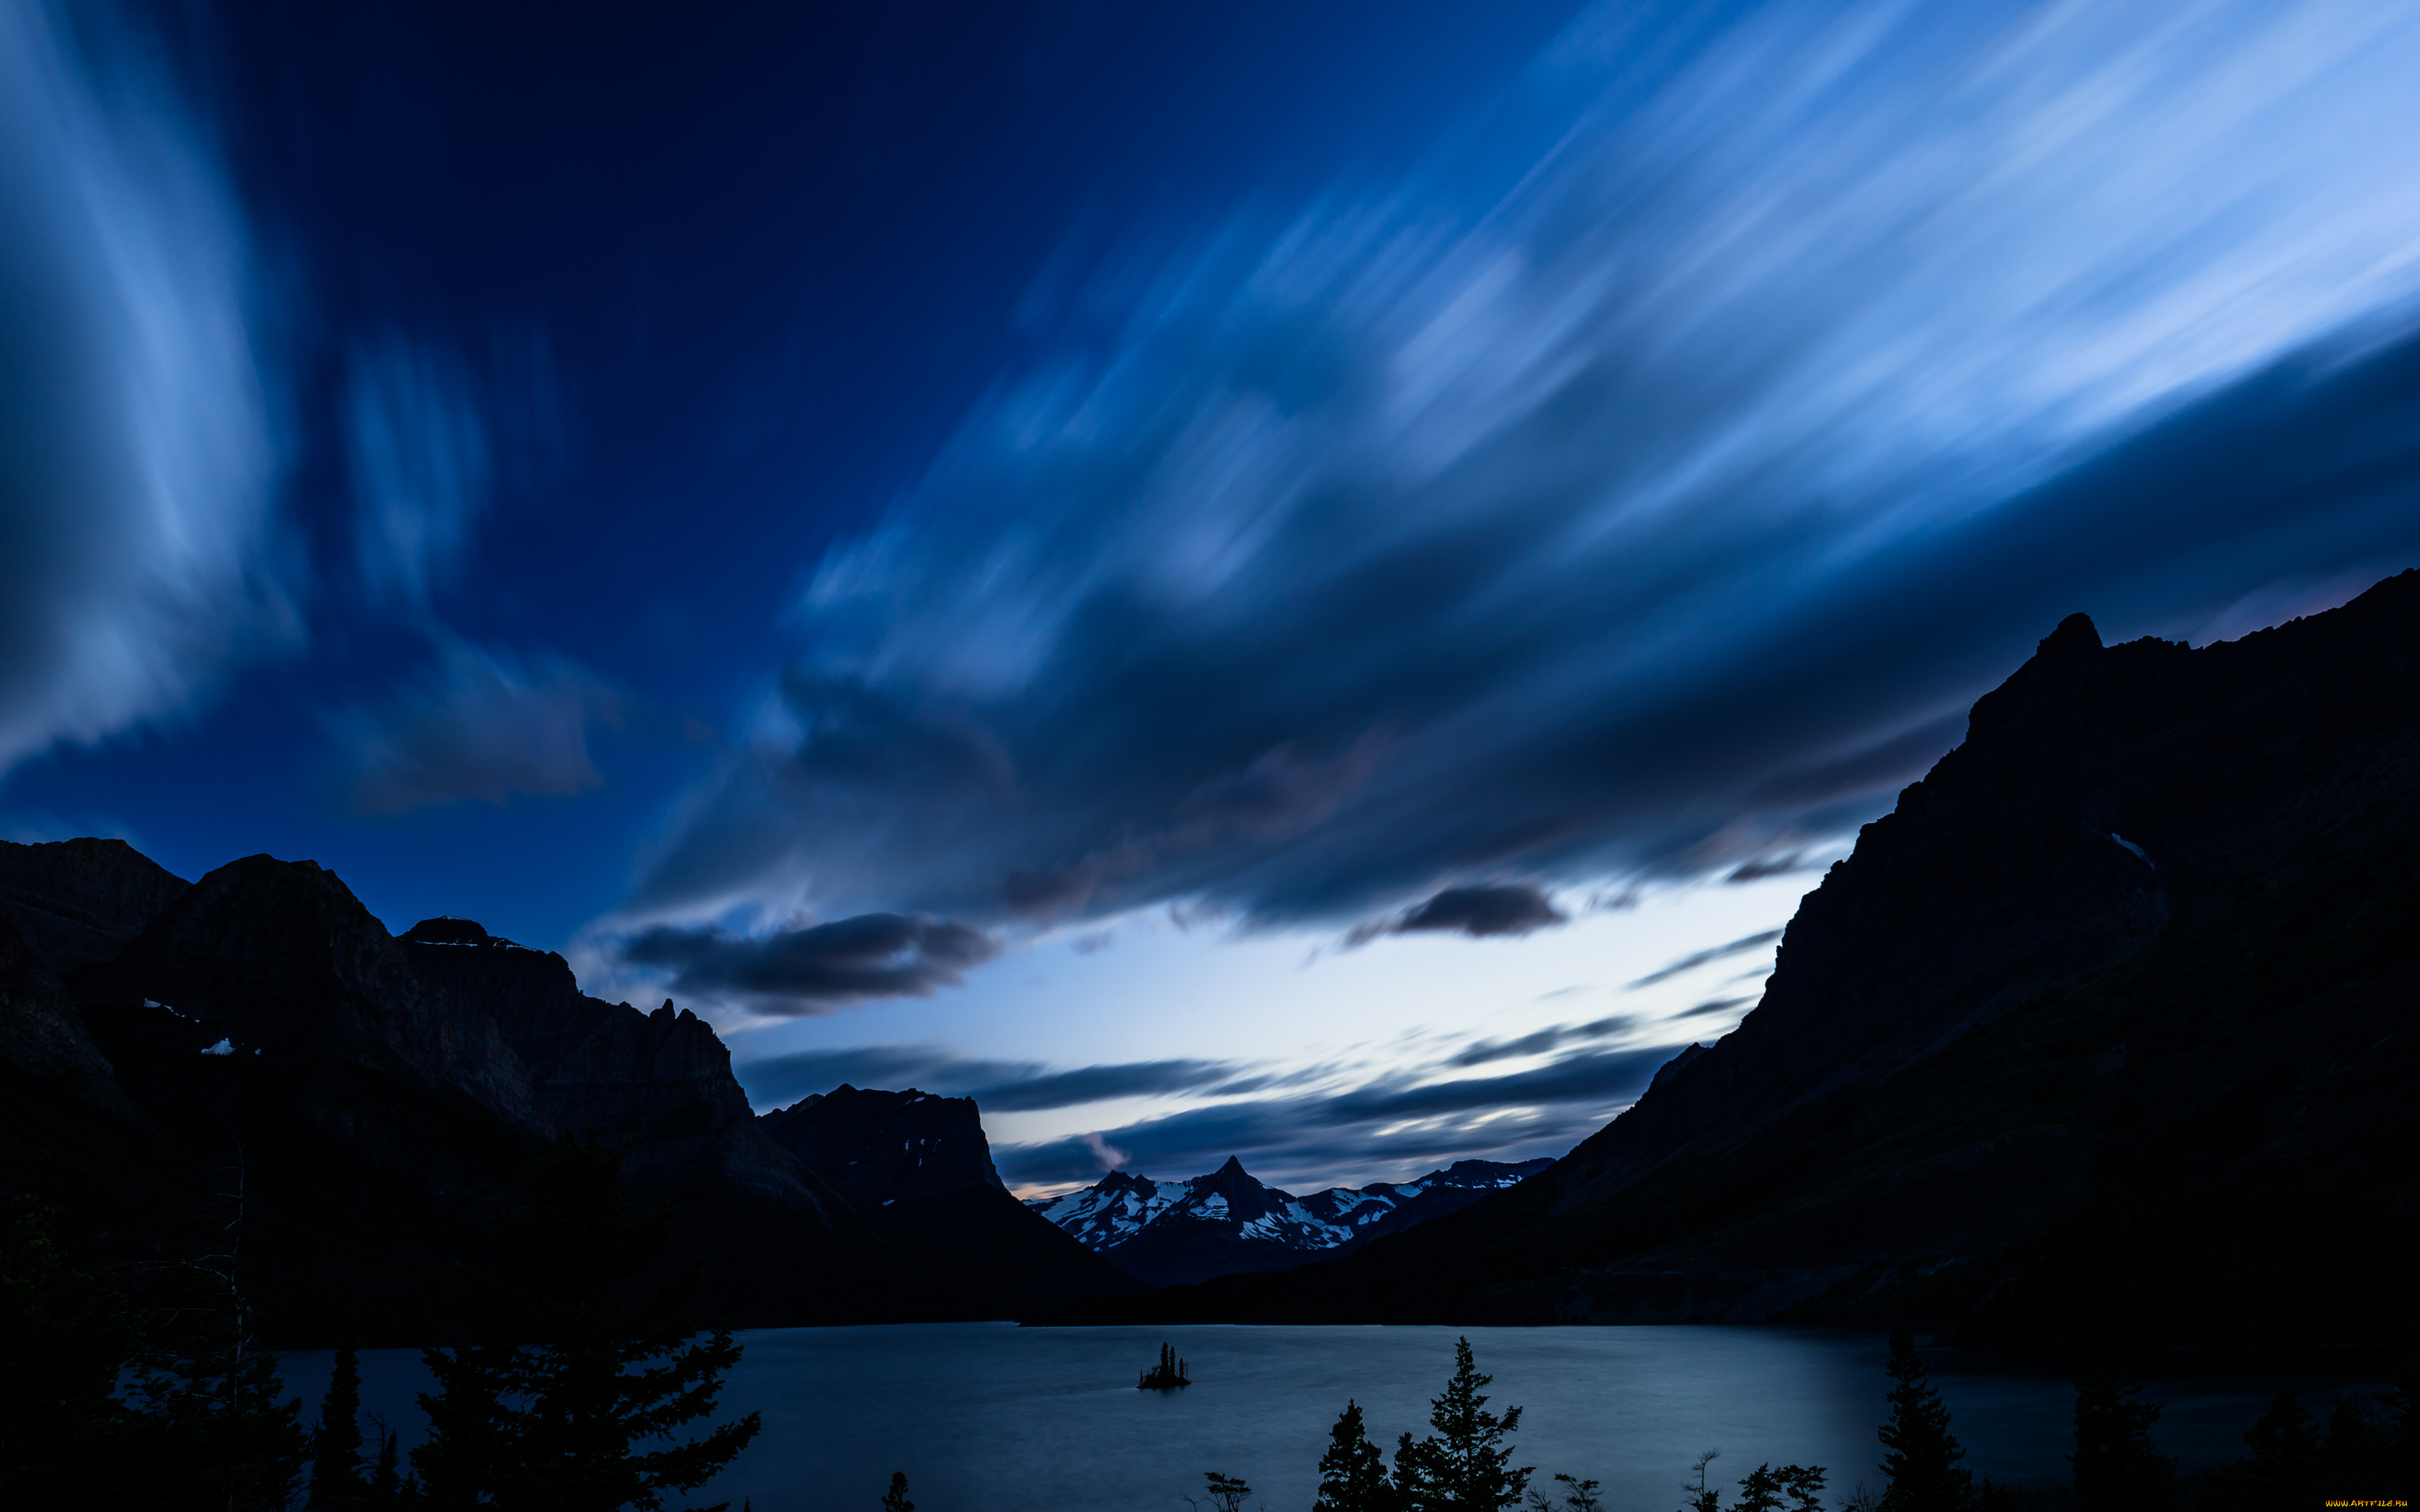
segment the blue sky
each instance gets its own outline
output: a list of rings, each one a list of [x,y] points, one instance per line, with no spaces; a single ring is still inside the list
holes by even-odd
[[[2382,4],[1852,4],[728,7],[706,18],[628,8],[11,5],[0,12],[0,834],[122,834],[185,876],[260,850],[333,866],[392,928],[447,912],[567,954],[595,992],[695,1006],[721,1025],[760,1105],[847,1080],[977,1094],[1014,1180],[1061,1185],[1113,1164],[1184,1176],[1233,1154],[1286,1181],[1367,1180],[1464,1154],[1555,1154],[1629,1101],[1658,1060],[1744,1013],[1796,898],[2062,614],[2085,609],[2109,637],[2224,638],[2334,602],[2418,558],[2420,14]]]

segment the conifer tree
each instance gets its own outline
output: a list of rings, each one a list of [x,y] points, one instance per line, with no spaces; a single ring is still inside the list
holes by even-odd
[[[2241,1483],[2255,1512],[2302,1507],[2310,1500],[2316,1481],[2320,1443],[2317,1424],[2292,1389],[2281,1389],[2255,1426],[2242,1435],[2252,1454],[2237,1463]]]
[[[1599,1491],[1601,1483],[1593,1479],[1578,1479],[1567,1473],[1558,1473],[1553,1479],[1567,1489],[1559,1512],[1606,1512]],[[1533,1487],[1526,1490],[1526,1504],[1533,1512],[1559,1512],[1558,1505],[1543,1489]]]
[[[145,1457],[144,1472],[152,1482],[134,1504],[155,1508],[190,1507],[216,1512],[285,1512],[300,1491],[310,1445],[300,1423],[301,1402],[287,1399],[276,1356],[257,1347],[243,1277],[248,1181],[247,1169],[240,1139],[218,1172],[224,1182],[209,1208],[209,1236],[196,1249],[156,1268],[174,1282],[169,1304],[151,1311],[145,1344],[128,1371],[126,1395],[152,1435],[164,1435],[167,1450]]]
[[[881,1512],[915,1512],[915,1504],[908,1498],[908,1478],[903,1471],[893,1473],[889,1489],[881,1502]]]
[[[1205,1472],[1206,1489],[1212,1504],[1219,1512],[1242,1512],[1245,1499],[1251,1494],[1251,1489],[1242,1478],[1229,1476],[1218,1472]]]
[[[1367,1437],[1362,1412],[1356,1401],[1350,1400],[1331,1430],[1331,1443],[1320,1460],[1318,1496],[1312,1512],[1397,1512],[1396,1489],[1388,1475],[1383,1454]]]
[[[2112,1357],[2090,1360],[2076,1381],[2075,1452],[2068,1458],[2072,1469],[2072,1492],[2077,1512],[2159,1512],[2178,1500],[2174,1459],[2156,1454],[2148,1432],[2161,1415],[2161,1404],[2139,1401],[2140,1387]]]
[[[1762,1463],[1741,1481],[1742,1498],[1735,1505],[1735,1512],[1782,1512],[1785,1497],[1789,1498],[1792,1512],[1820,1512],[1820,1495],[1827,1476],[1824,1468],[1786,1465],[1777,1469]]]
[[[1701,1453],[1692,1464],[1692,1481],[1683,1482],[1682,1486],[1686,1497],[1683,1512],[1720,1512],[1720,1489],[1709,1480],[1709,1465],[1721,1455],[1719,1449],[1710,1449]]]
[[[113,1450],[134,1427],[114,1390],[140,1339],[116,1289],[70,1267],[59,1254],[41,1217],[23,1216],[0,1242],[0,1505],[30,1507],[62,1505],[106,1492]]]
[[[411,1453],[429,1501],[442,1508],[496,1503],[527,1512],[605,1512],[662,1507],[664,1491],[694,1489],[733,1459],[762,1427],[756,1413],[660,1448],[641,1447],[714,1412],[724,1375],[741,1357],[727,1329],[697,1341],[681,1319],[694,1282],[666,1286],[643,1308],[621,1306],[616,1294],[645,1273],[667,1236],[663,1218],[636,1211],[619,1186],[620,1156],[590,1143],[560,1137],[547,1153],[523,1213],[501,1224],[503,1258],[497,1276],[474,1283],[463,1301],[463,1314],[484,1342],[423,1351],[439,1390],[417,1397],[429,1421],[429,1438]]]
[[[1898,1383],[1887,1396],[1892,1414],[1877,1434],[1887,1452],[1880,1468],[1888,1482],[1877,1512],[1966,1512],[1973,1501],[1972,1473],[1959,1466],[1963,1452],[1949,1430],[1949,1414],[1929,1381],[1929,1371],[1916,1351],[1912,1335],[1903,1330],[1892,1335],[1887,1372]]]
[[[39,1219],[23,1219],[0,1243],[0,1506],[139,1506],[149,1512],[283,1512],[293,1497],[307,1451],[296,1403],[285,1402],[275,1357],[254,1348],[233,1263],[241,1224],[240,1179],[233,1211],[219,1233],[219,1252],[161,1268],[179,1283],[170,1305],[153,1311],[147,1332],[118,1290],[66,1265]]]
[[[380,1512],[406,1504],[408,1489],[400,1473],[397,1435],[373,1414],[380,1449],[376,1463],[368,1480],[365,1504]]]
[[[365,1504],[365,1486],[361,1473],[360,1385],[357,1353],[349,1343],[337,1351],[330,1381],[310,1443],[312,1464],[308,1506],[314,1512],[347,1512]]]
[[[1441,1396],[1432,1400],[1432,1435],[1414,1444],[1406,1433],[1398,1450],[1396,1469],[1397,1487],[1411,1512],[1493,1512],[1518,1504],[1534,1467],[1511,1468],[1512,1448],[1500,1444],[1517,1430],[1522,1408],[1510,1408],[1500,1416],[1484,1411],[1488,1398],[1481,1391],[1493,1378],[1478,1371],[1466,1336],[1457,1340],[1455,1371]]]

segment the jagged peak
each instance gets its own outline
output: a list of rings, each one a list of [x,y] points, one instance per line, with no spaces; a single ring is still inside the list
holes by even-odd
[[[2104,644],[2091,618],[2086,613],[2077,612],[2066,616],[2051,633],[2038,643],[2036,657],[2043,659],[2057,659],[2104,649]]]

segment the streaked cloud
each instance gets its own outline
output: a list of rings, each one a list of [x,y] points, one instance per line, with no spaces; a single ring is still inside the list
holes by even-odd
[[[1406,1175],[1435,1161],[1466,1157],[1518,1159],[1563,1153],[1637,1096],[1677,1046],[1577,1052],[1536,1069],[1504,1075],[1430,1081],[1386,1075],[1332,1092],[1218,1102],[1121,1126],[1032,1145],[995,1147],[995,1164],[1013,1185],[1054,1185],[1098,1179],[1111,1154],[1117,1166],[1165,1180],[1201,1174],[1233,1155],[1266,1180],[1329,1183]]]
[[[59,741],[91,742],[190,710],[231,667],[300,640],[289,591],[305,574],[276,549],[272,503],[282,462],[270,376],[251,332],[255,294],[249,231],[216,155],[147,40],[108,7],[80,7],[72,17],[37,4],[0,6],[0,239],[8,265],[0,291],[0,770]]]
[[[619,727],[632,712],[631,697],[576,662],[547,653],[527,658],[447,638],[440,641],[439,660],[423,676],[404,683],[383,702],[349,708],[329,717],[327,726],[343,765],[343,786],[351,808],[365,815],[391,814],[473,800],[502,806],[514,796],[565,796],[598,788],[604,780],[593,763],[588,738],[593,726]]]
[[[963,1057],[937,1044],[925,1043],[802,1052],[740,1062],[734,1068],[754,1101],[769,1108],[812,1092],[827,1092],[841,1084],[892,1089],[915,1088],[945,1095],[973,1097],[984,1112],[1001,1113],[1058,1109],[1140,1096],[1173,1094],[1218,1095],[1256,1090],[1268,1081],[1232,1061],[1176,1059],[1105,1064],[1057,1071],[1041,1062],[996,1060]]]
[[[1515,872],[1555,888],[1659,875],[1758,875],[1842,837],[1960,737],[1962,709],[2070,610],[2098,609],[2112,634],[2191,634],[2285,574],[2320,577],[2420,551],[2420,444],[2405,313],[2420,288],[2420,165],[2400,146],[2420,135],[2420,23],[2408,6],[2214,4],[2185,23],[2156,4],[1762,7],[1714,24],[1622,6],[1597,10],[1534,69],[1509,115],[1553,124],[1501,193],[1470,194],[1480,165],[1346,189],[1283,215],[1237,212],[1171,257],[1164,225],[1096,258],[1038,358],[1002,379],[879,524],[814,562],[791,614],[795,654],[747,742],[683,810],[643,872],[633,918],[734,909],[908,910],[983,925],[1102,917],[1164,902],[1264,927],[1344,928]]]
[[[1652,973],[1625,984],[1625,990],[1635,990],[1652,986],[1695,970],[1713,963],[1773,946],[1782,937],[1783,930],[1776,929],[1759,933],[1685,955]]]
[[[467,549],[473,523],[487,504],[495,471],[494,449],[470,369],[447,346],[391,332],[356,345],[346,366],[343,436],[356,508],[355,535],[358,572],[371,599],[388,608],[427,611],[436,590],[452,584]]]
[[[1481,1040],[1449,1057],[1444,1064],[1459,1068],[1546,1054],[1569,1043],[1629,1035],[1642,1028],[1645,1022],[1639,1015],[1611,1015],[1583,1024],[1551,1026],[1508,1040]]]

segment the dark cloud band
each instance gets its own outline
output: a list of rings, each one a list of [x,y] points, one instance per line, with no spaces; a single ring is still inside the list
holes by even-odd
[[[924,917],[883,913],[865,915],[752,938],[715,928],[653,927],[624,942],[623,958],[631,964],[673,970],[673,990],[743,1000],[762,1011],[813,1014],[872,999],[928,995],[939,986],[960,983],[965,970],[997,955],[1000,944],[986,933],[966,925]]]

